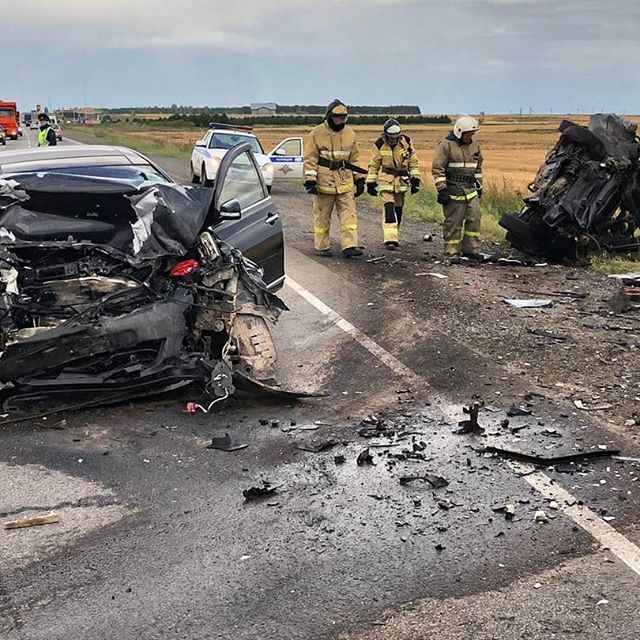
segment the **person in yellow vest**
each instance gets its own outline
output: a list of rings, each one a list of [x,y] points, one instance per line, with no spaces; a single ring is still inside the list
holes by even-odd
[[[419,160],[409,137],[403,134],[399,121],[390,118],[384,125],[382,136],[376,140],[366,180],[368,193],[373,196],[379,195],[383,204],[382,221],[384,247],[393,251],[399,246],[399,229],[402,218],[406,192],[410,190],[412,194],[418,193],[421,181],[419,167]]]
[[[366,169],[360,167],[361,156],[353,129],[347,125],[348,110],[345,104],[336,99],[328,106],[323,123],[312,129],[305,140],[304,153],[304,186],[307,192],[314,196],[313,214],[314,222],[314,246],[319,255],[326,257],[332,256],[330,245],[330,232],[332,212],[336,209],[340,226],[340,239],[343,256],[348,258],[360,256],[364,253],[358,245],[358,222],[354,198],[364,193]]]
[[[432,165],[432,173],[437,191],[437,202],[443,206],[444,215],[443,230],[445,257],[452,263],[460,262],[460,254],[473,259],[479,259],[481,219],[481,211],[480,200],[482,196],[483,177],[482,172],[483,156],[479,145],[473,138],[479,127],[478,121],[465,114],[455,122],[452,132],[440,143],[435,152]]]
[[[45,113],[37,114],[40,125],[38,132],[38,147],[57,146],[57,140],[55,132],[51,126],[49,115]]]

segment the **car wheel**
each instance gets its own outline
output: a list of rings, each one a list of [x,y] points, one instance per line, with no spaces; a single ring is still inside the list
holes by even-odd
[[[200,182],[200,177],[195,174],[194,168],[192,163],[190,163],[191,169],[191,183],[194,184],[199,184]]]
[[[206,167],[203,163],[201,171],[201,175],[202,185],[206,187],[212,187],[213,185],[213,181],[208,178],[207,175],[206,171]]]

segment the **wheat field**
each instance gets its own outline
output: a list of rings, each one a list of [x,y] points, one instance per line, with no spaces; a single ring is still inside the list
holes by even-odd
[[[484,172],[487,182],[521,193],[526,190],[526,185],[533,179],[538,167],[558,138],[558,126],[564,116],[485,116],[476,139],[481,143],[485,160]],[[449,132],[449,127],[440,125],[407,125],[404,130],[412,139],[419,155],[423,174],[430,182],[430,167],[435,145]],[[188,152],[204,130],[127,131],[128,136],[167,145],[173,145]],[[255,126],[254,131],[268,153],[285,137],[304,136],[310,127],[284,126],[277,127]],[[367,162],[370,148],[380,133],[381,127],[370,125],[354,126]],[[566,116],[566,118],[583,125],[588,123],[588,116]],[[632,121],[640,125],[640,116],[627,116]]]

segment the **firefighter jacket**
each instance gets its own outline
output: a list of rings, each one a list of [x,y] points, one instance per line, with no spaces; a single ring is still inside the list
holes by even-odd
[[[326,194],[339,194],[346,193],[352,190],[354,185],[354,179],[363,178],[367,170],[361,169],[361,154],[358,148],[355,131],[347,125],[340,131],[333,130],[324,122],[311,130],[305,141],[304,153],[304,181],[316,181],[318,192]],[[359,170],[354,177],[354,168]]]
[[[374,144],[374,149],[366,181],[378,184],[378,192],[402,193],[408,191],[410,178],[420,178],[419,161],[417,154],[413,148],[409,137],[402,135],[394,147],[390,146],[382,136]]]
[[[432,163],[432,173],[437,191],[447,188],[452,201],[469,201],[478,196],[478,189],[482,189],[482,169],[483,157],[478,143],[473,140],[470,144],[464,145],[451,133],[437,146]]]

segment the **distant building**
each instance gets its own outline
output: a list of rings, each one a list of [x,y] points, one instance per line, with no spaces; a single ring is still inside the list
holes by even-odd
[[[65,122],[69,123],[98,124],[100,121],[100,117],[101,111],[97,109],[88,107],[78,108],[72,108],[58,109],[56,112],[58,117]]]
[[[276,115],[277,109],[277,105],[274,103],[253,103],[250,105],[251,111],[251,115],[258,116],[272,116]]]

